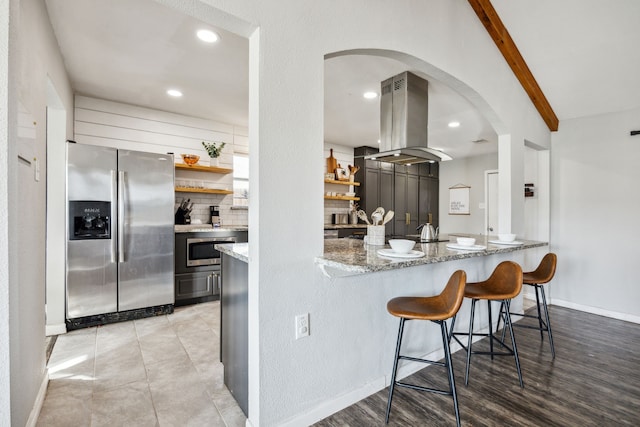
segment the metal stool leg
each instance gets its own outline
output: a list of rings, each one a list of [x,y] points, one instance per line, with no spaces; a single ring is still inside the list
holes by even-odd
[[[504,315],[503,310],[505,310],[505,303],[504,301],[505,300],[501,301],[500,309],[498,323],[496,329],[496,333],[498,332],[500,324],[501,319],[502,320],[504,324],[502,330],[500,342],[501,342],[503,347],[504,347],[505,336],[506,332],[506,322],[504,319]]]
[[[388,424],[391,407],[394,390],[395,386],[399,355],[401,346],[405,318],[400,318],[400,323],[398,335],[397,342],[396,350],[394,359],[392,375],[390,386],[388,401],[386,413],[385,423]]]
[[[472,299],[469,332],[468,336],[467,357],[466,365],[465,382],[465,386],[469,385],[468,384],[470,365],[472,347],[473,329],[474,319],[475,305],[477,301],[476,299]]]
[[[440,321],[445,357],[445,362],[448,372],[449,382],[453,400],[457,426],[460,427],[460,417],[458,405],[457,395],[454,376],[451,355],[449,344],[449,335],[447,331],[446,322],[444,321]]]
[[[543,340],[543,333],[544,329],[543,324],[541,313],[540,305],[539,292],[539,287],[538,285],[534,285],[536,298],[536,303],[537,313],[539,324],[539,328],[540,332],[541,340]]]
[[[545,293],[543,285],[540,285],[542,298],[543,302],[544,312],[545,310],[546,325],[552,353],[552,358],[555,358],[555,352],[552,334],[549,316],[548,311],[548,305],[547,305]]]
[[[510,315],[510,300],[505,300],[506,311],[505,312],[505,327],[508,326],[512,343],[513,351],[515,359],[518,376],[519,377],[520,387],[524,388],[522,377],[520,364],[517,349],[513,328]]]
[[[497,324],[496,329],[496,335],[500,328],[500,324],[502,320],[503,322],[503,316],[504,302],[501,302],[500,308],[499,311],[499,315]],[[504,341],[504,337],[502,340]]]
[[[490,356],[491,360],[494,360],[493,340],[492,323],[492,315],[491,304],[491,300],[487,300],[488,306],[488,326],[489,324],[488,330],[489,338],[490,352]]]
[[[452,317],[451,327],[450,325],[448,339],[449,345],[451,342],[451,340],[454,333],[454,328],[457,315],[457,314]]]

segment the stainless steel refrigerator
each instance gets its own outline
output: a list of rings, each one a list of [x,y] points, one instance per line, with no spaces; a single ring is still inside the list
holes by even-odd
[[[67,319],[82,318],[110,313],[117,313],[144,308],[169,305],[172,312],[174,300],[174,169],[173,156],[80,144],[69,142],[67,146],[67,275],[66,279],[67,301]]]

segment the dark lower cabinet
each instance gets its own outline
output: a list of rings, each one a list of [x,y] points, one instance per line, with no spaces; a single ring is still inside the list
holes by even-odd
[[[213,297],[220,295],[220,274],[217,269],[216,271],[210,271],[175,275],[175,297],[176,303],[194,298]]]

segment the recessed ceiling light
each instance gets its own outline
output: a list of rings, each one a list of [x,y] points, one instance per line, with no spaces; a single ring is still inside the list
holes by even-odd
[[[201,40],[208,43],[213,43],[219,40],[219,35],[214,32],[210,30],[206,29],[202,29],[197,31],[197,37]]]
[[[169,96],[176,97],[181,97],[183,96],[182,92],[176,89],[170,89],[166,92]]]
[[[369,99],[373,99],[377,98],[378,94],[376,92],[370,91],[368,92],[366,92],[363,94],[364,98]]]
[[[456,128],[460,126],[460,122],[454,121],[451,122],[449,122],[448,125],[450,128]]]

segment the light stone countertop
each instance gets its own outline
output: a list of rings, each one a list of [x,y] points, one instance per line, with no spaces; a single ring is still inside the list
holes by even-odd
[[[176,233],[199,232],[209,232],[214,233],[218,232],[239,231],[248,231],[248,226],[233,226],[213,227],[212,224],[193,224],[185,225],[177,224],[173,226]]]
[[[237,259],[249,263],[249,258],[248,254],[249,244],[245,242],[246,243],[221,244],[217,244],[213,247],[219,251],[224,254],[228,255]]]
[[[447,248],[447,244],[455,243],[455,238],[450,242],[428,243],[416,243],[414,250],[420,250],[426,254],[420,258],[389,258],[381,256],[376,252],[380,249],[390,249],[390,245],[378,246],[365,245],[362,240],[354,239],[325,239],[324,244],[324,255],[315,259],[316,262],[327,276],[332,277],[391,270],[414,266],[485,256],[494,254],[511,252],[548,245],[546,242],[516,239],[524,244],[518,246],[487,243],[491,240],[498,240],[496,236],[476,235],[476,245],[486,246],[485,250],[456,250]]]
[[[324,224],[324,228],[325,230],[346,229],[365,229],[367,228],[367,224]]]

